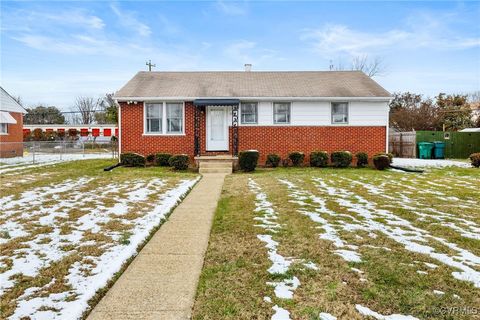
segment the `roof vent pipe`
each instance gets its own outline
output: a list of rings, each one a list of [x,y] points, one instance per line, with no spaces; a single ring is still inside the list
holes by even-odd
[[[244,65],[245,69],[245,72],[250,72],[252,69],[252,64],[246,64]]]

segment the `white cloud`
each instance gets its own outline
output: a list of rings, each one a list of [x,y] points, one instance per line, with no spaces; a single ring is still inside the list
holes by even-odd
[[[135,13],[122,11],[116,4],[111,4],[111,8],[117,17],[120,23],[127,28],[135,30],[140,36],[146,37],[151,34],[151,30],[149,26],[143,23],[135,17]]]
[[[405,27],[378,32],[355,30],[346,25],[334,24],[328,24],[316,29],[304,30],[300,39],[310,42],[314,50],[321,55],[326,57],[330,57],[335,54],[345,54],[353,56],[369,54],[374,54],[391,50],[397,50],[425,48],[431,50],[460,50],[478,47],[480,46],[480,38],[477,31],[475,36],[466,35],[465,32],[460,33],[452,28],[449,24],[453,17],[451,13],[444,16],[440,15],[435,17],[426,13],[411,15],[406,20]]]
[[[245,15],[247,12],[245,5],[238,2],[221,0],[216,1],[216,7],[222,12],[227,15]]]

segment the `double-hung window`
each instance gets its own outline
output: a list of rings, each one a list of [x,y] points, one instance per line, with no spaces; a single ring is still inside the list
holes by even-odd
[[[347,124],[348,122],[348,103],[344,102],[332,102],[331,104],[332,124]]]
[[[145,134],[182,134],[184,129],[184,118],[183,103],[175,102],[161,102],[157,103],[145,103]]]
[[[183,104],[181,103],[166,103],[166,109],[167,129],[167,133],[182,133],[183,131]]]
[[[7,133],[8,135],[8,124],[6,123],[0,123],[0,134],[6,135]]]
[[[161,103],[154,103],[150,104],[146,104],[146,132],[149,133],[162,133],[163,123],[163,104]]]
[[[277,124],[288,124],[290,123],[291,113],[291,107],[290,103],[280,102],[282,103],[274,103],[273,105],[274,117],[274,123]]]
[[[246,103],[242,103],[241,106],[241,123],[244,124],[254,124],[258,123],[258,103],[248,102]]]

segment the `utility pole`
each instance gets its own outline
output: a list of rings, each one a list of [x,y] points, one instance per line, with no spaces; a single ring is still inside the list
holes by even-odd
[[[152,64],[150,58],[148,62],[146,62],[146,64],[148,67],[150,72],[152,71],[152,67],[156,67],[156,64]]]

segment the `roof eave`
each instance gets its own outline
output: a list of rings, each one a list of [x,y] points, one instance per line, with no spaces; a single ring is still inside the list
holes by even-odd
[[[232,98],[241,100],[246,101],[248,100],[263,101],[329,101],[381,101],[388,102],[392,100],[392,96],[388,96],[362,97],[292,97],[288,96],[282,97],[215,97],[196,97],[174,96],[143,97],[139,96],[135,97],[123,96],[116,96],[114,97],[118,102],[133,101],[176,101],[192,101],[198,99],[232,99]]]

